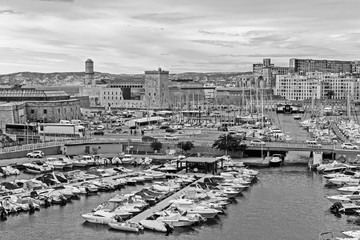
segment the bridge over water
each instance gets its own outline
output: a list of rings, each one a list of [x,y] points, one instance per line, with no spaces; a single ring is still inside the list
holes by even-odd
[[[329,152],[339,154],[360,154],[360,150],[354,150],[342,149],[341,145],[339,144],[324,144],[320,147],[313,147],[303,142],[268,142],[267,141],[265,145],[250,145],[250,141],[246,141],[247,146],[247,150],[273,151],[282,151],[286,152],[291,151],[300,151],[311,152],[315,151],[320,152]]]

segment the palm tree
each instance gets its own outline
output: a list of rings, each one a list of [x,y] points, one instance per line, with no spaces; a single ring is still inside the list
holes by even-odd
[[[177,143],[177,147],[182,149],[187,155],[187,151],[192,150],[190,149],[194,148],[194,146],[193,142],[189,141],[185,141],[187,142],[179,142]]]
[[[246,144],[244,144],[241,142],[241,138],[234,136],[230,134],[225,134],[220,136],[219,136],[218,140],[215,140],[212,146],[212,148],[213,148],[224,151],[227,156],[229,150],[234,152],[244,150],[246,149]]]
[[[329,98],[327,99],[332,99],[335,94],[333,90],[328,91],[325,95]]]
[[[158,141],[155,141],[150,144],[151,148],[155,151],[160,151],[158,150],[162,149],[162,143]]]

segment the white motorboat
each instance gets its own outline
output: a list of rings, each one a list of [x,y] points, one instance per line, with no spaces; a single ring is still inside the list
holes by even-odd
[[[131,232],[136,232],[136,233],[143,229],[144,228],[140,225],[136,223],[126,222],[118,222],[112,221],[108,223],[109,227],[116,230]]]
[[[159,217],[155,220],[158,220],[168,224],[174,227],[185,227],[193,225],[193,224],[198,221],[194,218],[191,219],[190,217],[183,216],[179,213],[175,213],[166,211],[162,211],[164,212],[161,212]]]
[[[135,176],[131,178],[137,182],[141,183],[145,181],[145,178],[140,176]]]
[[[87,162],[87,166],[92,166],[96,165],[96,161],[95,160],[92,156],[86,155],[82,157],[82,161],[83,160]]]
[[[114,165],[117,165],[122,164],[121,159],[118,157],[114,157],[111,159],[111,163]]]
[[[156,220],[141,220],[139,223],[145,228],[151,230],[161,232],[167,232],[167,229],[165,225],[162,221]]]
[[[354,194],[358,194],[360,191],[360,186],[351,186],[347,187],[344,187],[336,189],[342,194],[349,195]]]
[[[332,196],[326,196],[325,198],[331,202],[334,203],[338,202],[345,203],[350,203],[352,200],[351,199],[346,196],[348,195],[336,195]]]
[[[50,165],[54,167],[54,169],[61,170],[65,167],[65,163],[64,163],[60,161],[56,158],[47,158],[46,162],[44,163]]]
[[[344,176],[346,177],[340,177],[328,179],[329,182],[336,185],[345,185],[343,184],[350,185],[359,185],[360,183],[360,179],[356,179],[352,177],[348,176]]]
[[[115,213],[99,210],[91,213],[82,214],[81,216],[87,221],[93,223],[103,224],[107,224],[113,220],[114,220]]]
[[[4,175],[6,176],[15,175],[19,175],[20,173],[19,169],[14,168],[10,166],[3,166],[5,167],[1,167],[1,169]]]
[[[330,208],[330,212],[338,214],[338,213],[349,214],[355,214],[360,212],[360,206],[353,203],[344,203],[336,202]]]
[[[349,176],[342,173],[331,173],[323,175],[324,178],[327,179],[342,177],[346,177]]]
[[[66,157],[59,157],[58,160],[66,165],[63,167],[67,169],[73,168],[73,161],[70,159]]]
[[[190,214],[198,214],[202,216],[204,218],[212,219],[213,218],[217,215],[223,212],[220,211],[215,209],[213,209],[200,206],[190,207],[177,207],[175,204],[175,207],[179,209],[182,212],[186,212]]]
[[[40,165],[33,163],[24,163],[23,166],[25,167],[25,171],[28,173],[38,174],[50,172],[54,170],[54,167],[50,165],[45,164],[41,165]]]
[[[125,154],[121,160],[122,164],[131,164],[134,160],[135,159],[131,156],[133,155],[127,154]]]
[[[73,167],[86,167],[88,166],[88,162],[84,160],[80,159],[74,159],[76,160],[72,160],[73,164]]]
[[[270,158],[269,163],[269,165],[272,166],[280,166],[283,161],[282,158],[284,157],[280,154],[275,154]]]
[[[353,238],[358,238],[359,240],[360,236],[360,230],[354,230],[352,231],[347,231],[341,232],[345,235]]]

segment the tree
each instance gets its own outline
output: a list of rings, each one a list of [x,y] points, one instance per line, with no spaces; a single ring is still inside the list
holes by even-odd
[[[335,94],[333,90],[328,91],[325,95],[329,98],[327,99],[332,99]]]
[[[230,151],[236,152],[237,151],[245,150],[247,146],[246,145],[246,144],[241,141],[241,138],[234,136],[230,134],[226,134],[219,136],[218,140],[215,140],[212,146],[212,148],[219,149],[217,150],[225,151],[225,154],[227,154],[229,150]]]
[[[189,141],[185,141],[187,142],[179,142],[177,143],[177,147],[182,149],[187,155],[187,152],[193,148],[194,148],[194,146],[193,142]]]
[[[155,151],[158,151],[162,149],[162,143],[158,141],[155,141],[150,144],[151,148]]]

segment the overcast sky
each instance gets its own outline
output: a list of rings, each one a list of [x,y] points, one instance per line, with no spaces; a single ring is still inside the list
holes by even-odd
[[[192,71],[203,72],[219,71],[224,72],[251,71],[252,63],[261,62],[263,57],[271,57],[273,63],[279,66],[287,66],[290,57],[324,59],[355,60],[360,58],[360,0],[177,0],[0,0],[0,74],[24,71],[49,72],[84,71],[84,62],[90,57],[94,62],[96,71],[114,73],[141,73],[145,70],[152,70],[161,67],[173,73]]]

